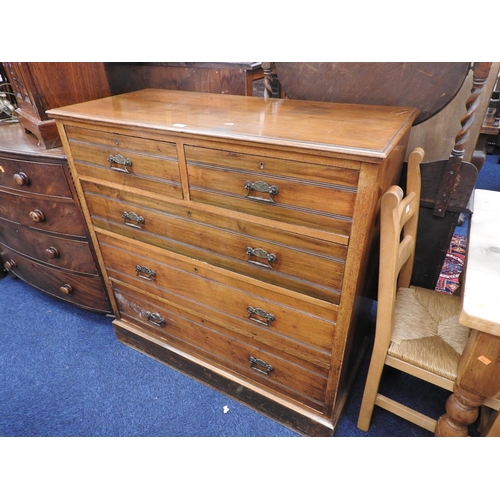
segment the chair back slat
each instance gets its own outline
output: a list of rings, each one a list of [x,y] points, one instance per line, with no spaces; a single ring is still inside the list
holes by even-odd
[[[420,165],[424,154],[422,148],[416,148],[410,155],[408,163],[407,184],[408,193],[405,197],[401,187],[395,185],[390,187],[384,194],[382,198],[380,215],[381,233],[379,270],[378,315],[384,317],[383,323],[392,326],[387,329],[387,344],[389,340],[393,322],[394,306],[398,287],[409,287],[413,267],[418,221],[420,198]]]
[[[424,152],[422,148],[417,148],[413,150],[408,159],[406,196],[400,204],[401,209],[406,214],[403,220],[402,231],[405,239],[408,235],[412,241],[410,256],[401,267],[398,282],[399,287],[410,287],[415,257],[415,251],[420,207],[421,189],[421,178],[420,165],[423,161],[424,157]]]

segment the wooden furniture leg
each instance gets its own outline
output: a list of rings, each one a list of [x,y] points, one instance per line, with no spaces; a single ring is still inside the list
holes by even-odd
[[[446,406],[446,413],[438,420],[435,435],[456,437],[467,436],[467,426],[471,424],[477,419],[478,409],[487,398],[494,397],[500,392],[500,337],[476,330],[472,330],[469,340],[460,361],[458,369],[458,375],[453,394],[448,399]]]

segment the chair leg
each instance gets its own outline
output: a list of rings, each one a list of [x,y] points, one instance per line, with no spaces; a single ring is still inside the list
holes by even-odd
[[[368,372],[358,419],[357,427],[361,430],[368,431],[370,424],[374,407],[384,366],[387,349],[384,350],[382,355],[375,354],[380,351],[375,344],[373,349],[373,353]]]

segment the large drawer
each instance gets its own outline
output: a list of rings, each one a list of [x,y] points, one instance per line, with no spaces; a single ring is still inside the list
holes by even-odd
[[[0,247],[0,255],[6,269],[33,286],[49,294],[84,308],[104,312],[108,312],[109,303],[104,291],[100,277],[96,276],[88,276],[57,269],[35,262],[28,258],[4,247]]]
[[[270,228],[263,224],[258,224],[199,209],[147,198],[121,191],[115,188],[83,181],[83,187],[94,225],[153,245],[214,264],[223,268],[319,298],[338,303],[342,284],[347,246],[329,242],[316,238]]]
[[[197,261],[156,249],[138,242],[131,244],[129,240],[98,233],[100,247],[108,274],[112,279],[127,283],[145,292],[164,299],[172,303],[182,304],[183,308],[238,331],[244,335],[278,347],[297,356],[321,364],[329,365],[329,355],[334,339],[337,306],[231,273]]]
[[[114,293],[120,313],[120,319],[146,331],[148,335],[152,335],[183,351],[199,358],[204,362],[209,361],[215,365],[240,377],[246,378],[267,388],[274,389],[278,394],[291,397],[296,401],[300,401],[319,411],[323,408],[323,404],[328,371],[305,361],[280,352],[251,339],[239,337],[232,332],[211,322],[209,318],[205,318],[180,310],[174,305],[168,305],[157,299],[143,295],[114,283]]]
[[[190,146],[186,146],[185,151],[191,200],[244,212],[273,220],[302,225],[328,231],[337,231],[349,235],[356,196],[356,187],[359,174],[357,170],[246,154],[233,151],[224,151]]]
[[[105,181],[116,183],[125,188],[133,188],[176,198],[183,198],[176,145],[169,142],[155,141],[121,134],[90,130],[74,127],[66,127],[75,168],[81,177],[92,177]]]
[[[88,242],[83,239],[72,239],[65,237],[60,237],[55,234],[37,231],[20,224],[0,219],[0,242],[11,249],[34,259],[59,268],[63,268],[77,272],[88,274],[97,274],[96,266]]]
[[[28,226],[45,231],[74,236],[85,236],[85,227],[83,217],[80,211],[72,199],[46,197],[39,195],[24,196],[0,191],[0,217],[9,220]]]
[[[0,157],[0,185],[10,189],[18,190],[24,193],[35,193],[66,198],[73,198],[64,174],[62,165],[49,163],[45,164],[14,159],[9,159]]]

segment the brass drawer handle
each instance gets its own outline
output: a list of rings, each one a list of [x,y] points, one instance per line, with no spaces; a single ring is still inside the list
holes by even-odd
[[[13,178],[17,185],[21,186],[28,185],[30,184],[30,180],[27,174],[23,172],[19,172],[19,173],[14,174]]]
[[[269,253],[262,249],[263,248],[258,248],[254,249],[247,246],[246,253],[249,257],[247,260],[247,262],[251,264],[268,268],[272,269],[271,264],[276,262],[277,258],[275,254]],[[256,260],[252,260],[250,257],[254,257],[267,261],[267,263]]]
[[[125,173],[129,174],[131,172],[126,168],[132,166],[132,162],[131,160],[126,158],[119,154],[115,155],[111,155],[108,157],[108,161],[110,164],[110,168],[118,172]],[[124,167],[122,168],[114,166],[116,164],[121,165]]]
[[[273,366],[260,359],[249,356],[250,367],[255,370],[268,376],[270,376],[271,372],[274,370]]]
[[[279,194],[279,188],[274,185],[270,185],[264,181],[260,180],[255,182],[247,181],[244,186],[247,191],[246,198],[253,200],[258,201],[269,203],[275,203],[273,196]],[[257,192],[269,194],[269,199],[256,196],[250,196],[250,191],[257,191]]]
[[[141,278],[146,280],[153,281],[156,276],[156,272],[150,269],[145,266],[136,265],[135,269],[136,271],[136,276],[141,277]]]
[[[143,227],[139,224],[143,224],[145,221],[144,217],[138,215],[133,212],[128,212],[124,211],[122,215],[123,220],[124,218],[124,223],[129,226],[140,229]],[[135,221],[133,222],[128,222],[130,221]]]
[[[275,320],[275,315],[268,313],[264,310],[260,308],[255,308],[251,306],[247,306],[247,311],[249,314],[248,319],[263,325],[269,327],[271,326],[271,322]]]
[[[165,326],[166,322],[165,318],[164,318],[158,313],[152,313],[148,311],[146,313],[147,320],[158,326],[163,327]]]

